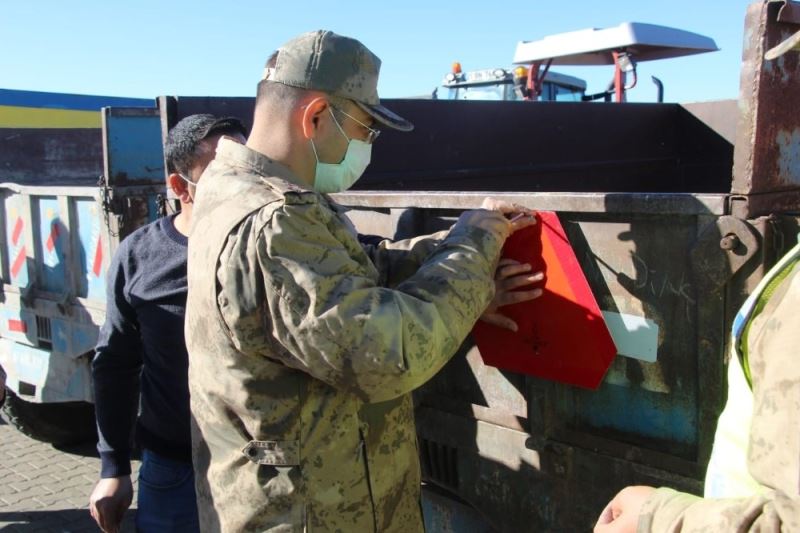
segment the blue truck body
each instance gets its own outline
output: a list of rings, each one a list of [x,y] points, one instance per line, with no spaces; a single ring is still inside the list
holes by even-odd
[[[105,276],[109,261],[121,239],[136,227],[158,216],[158,196],[164,196],[164,177],[160,119],[153,100],[22,91],[0,90],[0,136],[12,140],[0,149],[0,270],[4,300],[0,306],[0,364],[7,374],[6,385],[19,399],[35,403],[93,401],[88,365],[104,316],[106,293]]]

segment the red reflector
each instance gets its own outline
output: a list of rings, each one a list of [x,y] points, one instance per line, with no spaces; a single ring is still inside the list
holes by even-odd
[[[21,320],[13,319],[8,319],[8,327],[9,331],[23,333],[27,333],[27,326],[25,322]]]
[[[616,348],[597,303],[555,212],[541,211],[536,215],[539,223],[516,233],[507,240],[502,256],[531,264],[533,272],[545,271],[544,293],[538,299],[504,307],[500,310],[517,323],[519,329],[516,333],[479,321],[473,329],[473,336],[485,363],[491,366],[591,389],[597,389],[616,354]]]

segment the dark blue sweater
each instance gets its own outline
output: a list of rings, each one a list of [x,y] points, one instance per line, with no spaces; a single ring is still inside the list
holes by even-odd
[[[99,438],[98,449],[102,460],[101,477],[115,477],[131,473],[130,461],[134,424],[139,445],[169,458],[191,461],[189,418],[188,358],[184,337],[184,320],[187,290],[186,262],[187,258],[187,239],[174,228],[174,215],[157,220],[135,231],[120,244],[108,270],[106,320],[100,332],[92,367]]]

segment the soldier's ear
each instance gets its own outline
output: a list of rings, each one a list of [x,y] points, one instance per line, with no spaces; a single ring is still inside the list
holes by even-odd
[[[300,108],[303,110],[302,117],[302,130],[303,134],[306,139],[313,139],[320,135],[321,130],[325,127],[326,121],[322,120],[323,115],[328,112],[329,105],[327,101],[324,97],[316,97]]]

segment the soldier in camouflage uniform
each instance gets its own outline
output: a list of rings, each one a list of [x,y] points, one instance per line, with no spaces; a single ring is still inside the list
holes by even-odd
[[[797,363],[797,350],[800,343],[800,243],[767,274],[745,303],[734,320],[731,344],[733,351],[728,371],[728,401],[719,419],[705,486],[705,499],[664,487],[633,486],[621,490],[602,513],[595,528],[595,533],[659,532],[761,532],[800,531],[800,367]],[[773,59],[789,51],[800,49],[800,32],[765,54],[767,59]]]
[[[201,525],[205,531],[275,531],[412,532],[424,530],[420,505],[420,474],[410,392],[432,377],[451,357],[482,313],[497,320],[494,274],[501,248],[510,233],[535,222],[531,212],[509,219],[520,208],[489,199],[484,210],[465,212],[449,231],[408,241],[363,247],[341,210],[321,193],[345,190],[363,172],[378,125],[409,131],[413,125],[380,105],[376,90],[380,60],[358,41],[321,30],[294,38],[271,56],[259,87],[253,129],[246,146],[222,141],[199,186],[189,248],[189,293],[186,324],[193,423],[193,449]],[[526,265],[510,265],[526,285],[538,279]],[[515,301],[536,297],[538,290],[506,293]]]
[[[732,356],[728,373],[729,391],[728,403],[720,418],[707,478],[705,499],[664,487],[658,489],[643,486],[629,487],[620,492],[601,515],[594,533],[655,532],[757,532],[800,531],[800,430],[800,367],[797,363],[797,347],[800,340],[800,323],[797,318],[800,306],[800,249],[799,244],[766,279],[736,319],[744,335],[734,341],[748,357]]]

